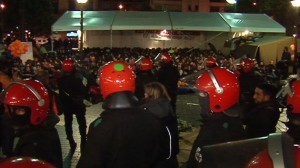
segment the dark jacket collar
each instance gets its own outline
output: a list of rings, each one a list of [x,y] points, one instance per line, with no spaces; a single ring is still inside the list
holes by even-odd
[[[132,92],[128,91],[123,91],[125,92],[120,92],[114,93],[108,96],[107,99],[104,100],[102,106],[103,109],[122,109],[136,107],[139,105],[138,99],[136,98]]]

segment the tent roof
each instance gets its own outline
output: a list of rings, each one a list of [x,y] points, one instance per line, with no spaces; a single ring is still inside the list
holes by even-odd
[[[178,30],[193,31],[197,30],[204,31],[214,31],[229,32],[230,28],[228,24],[220,17],[218,13],[197,13],[185,12],[187,13],[179,12],[170,12],[170,17],[172,21],[173,30]]]
[[[285,28],[281,25],[272,19],[272,18],[265,14],[251,14],[231,13],[219,13],[220,15],[226,22],[231,28],[231,32],[243,32],[247,30],[253,32],[268,32],[281,33],[285,32]]]
[[[262,32],[285,33],[285,28],[268,16],[264,14],[251,14],[229,13],[203,13],[181,12],[162,12],[153,11],[149,12],[141,11],[84,11],[83,14],[84,22],[83,26],[84,30],[164,30],[162,29],[171,30],[194,31],[209,31],[232,32],[241,32],[246,30],[254,32]],[[80,11],[66,11],[52,26],[52,31],[72,31],[80,29]]]
[[[171,30],[171,25],[169,16],[167,12],[143,12],[133,11],[129,11],[127,12],[118,12],[112,25],[112,30],[162,30],[166,29],[167,30]]]
[[[113,20],[114,20],[116,13],[117,12],[111,11],[83,11],[83,16],[84,20],[83,25],[84,30],[111,30]],[[72,31],[80,29],[80,11],[66,11],[52,26],[53,31]]]

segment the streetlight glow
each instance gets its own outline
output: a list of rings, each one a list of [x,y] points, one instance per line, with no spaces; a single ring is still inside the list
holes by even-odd
[[[1,3],[0,6],[1,9],[3,10],[5,8],[5,4]]]
[[[227,3],[232,4],[236,4],[237,2],[237,0],[226,0]]]
[[[121,11],[123,9],[123,5],[122,4],[118,4],[120,5],[118,6]]]
[[[295,0],[291,1],[292,6],[296,7],[300,7],[300,0]]]
[[[78,3],[85,3],[89,0],[77,0]]]

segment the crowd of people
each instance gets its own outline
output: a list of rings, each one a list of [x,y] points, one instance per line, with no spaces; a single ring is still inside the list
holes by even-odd
[[[266,136],[275,132],[280,113],[279,109],[281,105],[278,101],[276,95],[280,88],[280,80],[284,80],[288,75],[286,71],[287,66],[278,66],[272,63],[265,65],[251,58],[243,57],[226,56],[220,52],[190,48],[179,49],[103,48],[86,48],[83,56],[72,51],[59,55],[53,53],[36,57],[23,63],[19,57],[4,56],[0,59],[1,107],[1,144],[2,152],[8,158],[17,156],[37,158],[59,168],[63,166],[60,140],[55,126],[59,121],[59,115],[64,115],[66,136],[70,144],[70,150],[72,154],[78,146],[73,137],[72,122],[75,114],[78,124],[81,138],[80,147],[81,155],[77,167],[108,167],[171,168],[179,167],[177,156],[179,152],[179,135],[176,110],[177,96],[181,87],[188,87],[193,94],[197,94],[201,108],[201,128],[195,141],[189,158],[184,166],[188,168],[207,167],[206,156],[201,152],[204,146],[226,142]],[[299,112],[298,105],[300,90],[299,79],[294,79],[289,84],[289,91],[284,91],[286,97],[285,102],[290,119],[288,125],[289,129],[288,134],[295,139],[295,143],[299,143]],[[86,107],[83,101],[91,96],[90,88],[98,86],[103,99],[102,106],[104,110],[88,127],[85,119]],[[180,82],[181,78],[201,71],[193,84]],[[13,142],[18,136],[18,141],[15,148]]]

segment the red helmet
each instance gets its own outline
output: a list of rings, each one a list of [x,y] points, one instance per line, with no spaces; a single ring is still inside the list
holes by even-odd
[[[259,153],[251,159],[249,163],[247,164],[246,168],[273,168],[273,162],[269,154],[267,149]],[[296,168],[299,168],[300,166],[300,150],[299,146],[294,146],[296,158]]]
[[[31,112],[30,119],[30,123],[33,125],[38,125],[43,121],[44,121],[48,114],[48,111],[50,107],[50,103],[49,96],[47,89],[44,87],[42,83],[36,80],[28,79],[30,80],[25,80],[11,83],[1,97],[4,104],[8,105],[9,106],[28,107],[29,108]]]
[[[36,159],[29,157],[23,156],[25,157],[12,157],[4,160],[0,162],[0,168],[55,168],[54,166],[49,163],[42,161],[38,159]]]
[[[209,94],[210,102],[210,109],[214,112],[222,112],[227,109],[234,105],[238,102],[240,93],[240,88],[238,80],[234,74],[230,71],[224,68],[215,67],[214,69],[208,70],[199,76],[196,82],[196,88]]]
[[[206,63],[207,67],[212,67],[210,68],[217,66],[217,62],[216,58],[212,57],[209,57],[206,59]]]
[[[162,54],[160,58],[162,62],[163,61],[165,63],[170,63],[172,60],[172,55],[171,57],[170,53],[166,52]]]
[[[292,95],[288,94],[287,99],[287,105],[292,105],[292,111],[290,112],[295,113],[300,113],[300,102],[299,104],[300,98],[300,79],[299,79],[295,81],[291,84]]]
[[[67,72],[72,72],[73,71],[75,67],[74,62],[75,61],[71,59],[67,59],[63,61],[63,70]]]
[[[153,68],[153,63],[151,59],[149,58],[144,58],[141,60],[140,69],[140,70],[145,71],[154,69]]]
[[[247,73],[248,72],[250,72],[254,67],[254,60],[249,58],[244,58],[246,59],[242,59],[240,63],[241,66],[243,71]]]
[[[127,63],[119,61],[112,61],[103,66],[103,67],[99,75],[100,86],[101,92],[104,98],[105,98],[111,94],[117,92],[127,91],[134,92],[135,90],[135,75],[134,73]]]

